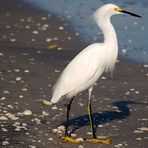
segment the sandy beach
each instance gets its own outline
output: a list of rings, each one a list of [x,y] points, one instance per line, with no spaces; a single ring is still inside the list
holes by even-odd
[[[148,118],[147,114],[148,110],[148,65],[136,63],[119,57],[114,73],[113,79],[109,78],[106,74],[103,75],[94,87],[92,104],[94,119],[96,130],[96,134],[111,139],[112,143],[111,145],[97,145],[86,142],[79,144],[64,143],[59,137],[59,135],[52,132],[59,125],[65,125],[66,107],[65,108],[66,99],[54,106],[47,106],[43,105],[43,100],[50,101],[52,94],[52,86],[64,68],[71,59],[84,48],[88,45],[82,42],[78,34],[74,32],[68,23],[63,21],[57,16],[37,9],[18,0],[8,1],[10,0],[1,0],[0,3],[0,147],[9,148],[77,148],[99,148],[146,148],[148,144]],[[70,125],[70,129],[73,130],[73,136],[76,138],[91,138],[91,131],[87,114],[87,92],[83,92],[77,96],[72,105]]]

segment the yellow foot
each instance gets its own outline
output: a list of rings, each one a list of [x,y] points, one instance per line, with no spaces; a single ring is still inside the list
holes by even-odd
[[[83,141],[80,139],[74,139],[70,137],[66,136],[65,137],[61,137],[61,138],[64,142],[68,142],[78,144],[79,144]]]
[[[105,139],[86,139],[87,142],[91,142],[97,144],[111,144],[111,140]]]

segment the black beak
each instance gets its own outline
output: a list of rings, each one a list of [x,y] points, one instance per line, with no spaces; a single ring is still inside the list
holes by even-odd
[[[142,18],[142,16],[136,14],[123,10],[120,11],[120,12],[128,14],[132,16]]]

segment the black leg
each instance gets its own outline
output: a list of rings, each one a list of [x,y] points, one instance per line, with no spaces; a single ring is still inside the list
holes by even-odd
[[[88,112],[90,123],[93,136],[93,139],[96,139],[96,136],[94,127],[94,123],[92,113],[91,100],[91,96],[93,88],[93,86],[89,88],[88,93],[89,93],[88,96]]]
[[[96,139],[96,136],[94,127],[94,123],[92,113],[91,100],[91,99],[89,95],[88,104],[88,113],[90,121],[91,128],[92,130],[93,138]]]
[[[67,111],[66,124],[65,137],[68,136],[68,132],[69,120],[69,115],[71,107],[72,102],[74,98],[74,96],[70,101],[68,105],[67,106]]]

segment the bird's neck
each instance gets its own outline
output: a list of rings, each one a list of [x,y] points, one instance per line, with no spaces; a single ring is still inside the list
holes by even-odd
[[[112,45],[112,47],[115,46],[117,47],[118,44],[117,39],[116,33],[114,28],[112,24],[111,23],[110,18],[106,19],[102,19],[96,23],[98,24],[98,25],[102,31],[104,35],[104,43],[107,45]]]

